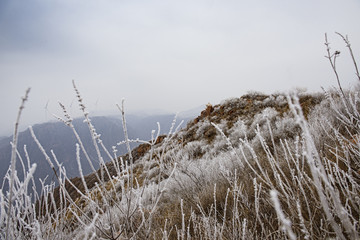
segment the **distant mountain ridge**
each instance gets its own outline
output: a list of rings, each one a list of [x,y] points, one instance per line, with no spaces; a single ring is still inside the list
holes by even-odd
[[[66,168],[68,177],[75,177],[79,175],[79,171],[76,159],[76,146],[77,140],[71,129],[62,122],[46,122],[48,123],[37,124],[32,127],[35,134],[49,156],[51,156],[52,149],[59,161]],[[157,130],[157,122],[159,122],[161,127],[160,131],[163,135],[168,132],[174,119],[174,115],[168,114],[166,115],[158,115],[142,117],[138,115],[130,115],[126,116],[128,133],[130,139],[150,140],[152,130]],[[95,128],[98,134],[101,134],[101,139],[108,150],[111,152],[112,146],[116,146],[118,151],[118,156],[126,153],[125,145],[117,146],[117,143],[124,140],[124,136],[121,117],[119,116],[97,116],[91,117],[91,121]],[[36,144],[30,133],[29,128],[19,134],[17,149],[22,157],[25,157],[24,146],[25,144],[31,162],[30,164],[36,163],[38,166],[35,175],[35,180],[43,179],[48,175],[47,183],[54,178],[54,174],[48,163]],[[98,158],[94,149],[90,133],[87,124],[83,122],[84,118],[77,118],[72,121],[93,163],[95,170],[99,168]],[[4,137],[0,139],[0,162],[1,166],[0,173],[0,186],[3,186],[3,179],[10,165],[12,136],[10,137]],[[81,153],[81,158],[82,170],[84,174],[89,174],[92,170],[84,155]],[[16,168],[20,177],[23,176],[21,163],[18,159]],[[192,118],[186,118],[178,117],[177,123],[183,120],[186,122]],[[101,151],[105,161],[109,161],[105,154]],[[27,166],[27,160],[23,159],[24,163]],[[132,148],[139,144],[133,143]],[[9,186],[4,186],[5,190]],[[40,186],[40,182],[36,183]]]

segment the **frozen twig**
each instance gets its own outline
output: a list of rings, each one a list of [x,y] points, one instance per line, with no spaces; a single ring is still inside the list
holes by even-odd
[[[296,240],[296,236],[294,232],[292,231],[291,226],[291,221],[285,217],[285,216],[282,210],[280,202],[278,198],[278,192],[275,190],[271,190],[270,193],[272,202],[273,202],[278,218],[282,225],[283,231],[288,235],[289,239],[294,240]]]
[[[360,76],[359,71],[356,60],[355,59],[351,46],[350,42],[347,35],[345,36],[344,36],[341,34],[337,32],[335,33],[340,36],[344,41],[346,43],[346,47],[349,49],[350,55],[352,59],[355,69],[356,73],[356,75],[359,81],[360,81]]]
[[[9,192],[10,192],[9,197],[9,206],[7,214],[8,218],[7,217],[6,234],[6,240],[9,239],[10,223],[10,221],[12,217],[12,204],[13,192],[14,178],[16,162],[16,150],[18,138],[18,131],[21,115],[23,110],[25,106],[25,102],[28,100],[28,96],[30,91],[30,88],[28,88],[25,93],[25,95],[22,99],[21,105],[20,105],[18,113],[15,124],[14,132],[13,137],[13,141],[11,156],[11,174]]]

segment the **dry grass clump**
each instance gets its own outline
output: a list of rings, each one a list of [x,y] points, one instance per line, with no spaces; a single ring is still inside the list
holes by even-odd
[[[280,137],[265,131],[268,126],[267,131],[276,132],[272,124],[260,128],[253,139],[243,139],[238,143],[227,150],[227,158],[220,154],[218,158],[204,160],[210,168],[200,165],[197,170],[194,163],[182,171],[183,175],[174,175],[178,185],[171,196],[164,205],[160,205],[159,214],[165,217],[168,228],[162,229],[160,234],[166,232],[166,239],[282,239],[287,238],[318,239],[337,238],[352,239],[358,235],[359,229],[356,219],[359,219],[358,198],[360,192],[359,169],[359,146],[356,138],[348,141],[348,134],[343,135],[335,129],[311,127],[310,133],[308,123],[319,121],[325,124],[329,121],[336,125],[343,121],[336,114],[334,109],[327,115],[319,117],[317,113],[325,104],[327,110],[332,99],[326,99],[316,108],[310,104],[318,104],[307,97],[303,103],[313,110],[308,112],[307,121],[301,111],[304,107],[300,102],[290,102],[293,113],[293,122],[297,122],[297,131],[290,137]],[[318,143],[312,138],[327,129],[329,142]],[[331,145],[333,147],[324,149],[322,145]],[[182,169],[179,161],[178,172]],[[339,107],[330,104],[332,108]],[[212,160],[218,163],[212,165]],[[227,129],[231,136],[231,129]],[[270,135],[265,139],[263,135]],[[234,167],[229,169],[228,164]],[[330,160],[329,155],[334,156]],[[342,221],[346,215],[346,221]]]

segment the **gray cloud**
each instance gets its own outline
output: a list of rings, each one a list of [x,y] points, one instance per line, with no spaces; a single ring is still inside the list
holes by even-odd
[[[356,54],[360,57],[360,47],[355,44],[360,41],[358,28],[360,3],[354,0],[338,1],[245,1],[228,0],[224,1],[170,1],[160,0],[142,1],[54,0],[50,1],[40,0],[6,0],[0,2],[0,110],[2,114],[0,121],[0,134],[9,134],[21,96],[28,86],[32,87],[28,106],[25,110],[23,125],[52,119],[49,112],[58,112],[57,101],[62,100],[76,114],[71,80],[75,79],[90,110],[115,109],[114,104],[126,97],[128,109],[135,111],[142,109],[162,109],[176,112],[210,102],[215,104],[226,98],[241,95],[252,89],[265,92],[286,91],[297,86],[319,91],[321,86],[328,87],[336,84],[330,68],[324,57],[324,32],[328,32],[333,47],[342,51],[339,63],[345,86],[352,86],[355,82],[354,71],[343,44],[333,33],[338,31],[349,35]]]

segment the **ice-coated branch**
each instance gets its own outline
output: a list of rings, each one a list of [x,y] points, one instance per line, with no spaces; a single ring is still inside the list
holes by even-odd
[[[325,56],[329,61],[334,73],[336,77],[337,82],[340,90],[343,96],[345,97],[345,95],[340,82],[340,78],[336,68],[336,60],[340,53],[339,51],[335,51],[334,53],[331,53],[330,48],[330,43],[328,42],[327,33],[325,33],[325,43],[324,43],[326,47],[327,55],[328,56]]]
[[[122,99],[122,103],[121,107],[117,103],[116,105],[120,111],[121,112],[123,129],[126,145],[130,162],[130,183],[130,187],[133,188],[133,158],[131,152],[130,143],[127,130],[127,127],[125,114],[124,103],[125,99]]]
[[[30,126],[29,129],[32,137],[40,150],[44,156],[46,160],[49,164],[52,169],[56,175],[57,175],[54,164],[52,162],[50,158],[41,144],[37,138],[33,130],[32,126]]]
[[[275,190],[271,190],[270,193],[272,202],[273,202],[275,210],[277,214],[278,218],[282,225],[283,231],[288,235],[289,239],[294,240],[296,240],[297,239],[295,233],[292,231],[291,226],[291,221],[285,217],[285,216],[282,210],[280,202],[278,198],[278,192]]]
[[[28,88],[25,93],[24,97],[22,97],[22,101],[20,106],[19,109],[15,124],[14,132],[13,137],[13,141],[11,156],[11,170],[10,185],[9,192],[10,190],[9,197],[9,206],[7,214],[8,218],[7,220],[6,231],[6,240],[9,238],[10,223],[10,219],[12,218],[11,214],[12,202],[13,192],[14,178],[16,162],[16,150],[18,138],[18,129],[22,112],[25,106],[25,102],[28,100],[28,96],[30,91],[30,88]]]
[[[334,32],[341,37],[346,44],[346,47],[349,49],[350,55],[352,58],[353,63],[355,68],[356,73],[356,77],[357,75],[359,82],[360,80],[360,76],[359,71],[356,60],[355,59],[351,46],[350,42],[347,35],[345,36],[344,36],[341,34],[337,32]]]

